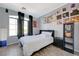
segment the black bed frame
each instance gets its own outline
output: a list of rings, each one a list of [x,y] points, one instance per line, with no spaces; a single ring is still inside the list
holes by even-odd
[[[51,35],[54,39],[55,36],[54,35],[55,31],[53,30],[40,30],[40,34],[43,32],[52,32],[52,35]],[[52,43],[48,45],[35,52],[30,56],[32,56],[39,51],[46,48],[48,46],[52,44],[53,46],[53,43]]]
[[[40,34],[43,32],[52,32],[52,35],[50,36],[55,37],[54,34],[55,31],[53,30],[40,30]]]

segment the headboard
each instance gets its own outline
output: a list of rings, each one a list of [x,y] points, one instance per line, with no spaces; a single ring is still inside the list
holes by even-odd
[[[43,32],[52,32],[52,35],[50,36],[54,37],[54,32],[56,31],[52,30],[40,30],[40,34]]]

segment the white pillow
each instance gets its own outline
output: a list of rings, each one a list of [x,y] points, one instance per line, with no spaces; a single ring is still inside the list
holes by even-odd
[[[43,32],[41,33],[47,35],[51,36],[52,34],[52,32]]]

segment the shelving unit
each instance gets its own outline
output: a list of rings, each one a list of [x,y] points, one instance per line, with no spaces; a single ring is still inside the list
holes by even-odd
[[[64,50],[68,51],[69,52],[74,53],[74,23],[65,23],[64,26]]]

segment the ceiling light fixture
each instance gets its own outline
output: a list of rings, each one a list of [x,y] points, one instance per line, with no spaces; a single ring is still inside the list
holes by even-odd
[[[26,10],[26,8],[24,7],[22,7],[22,10]]]

